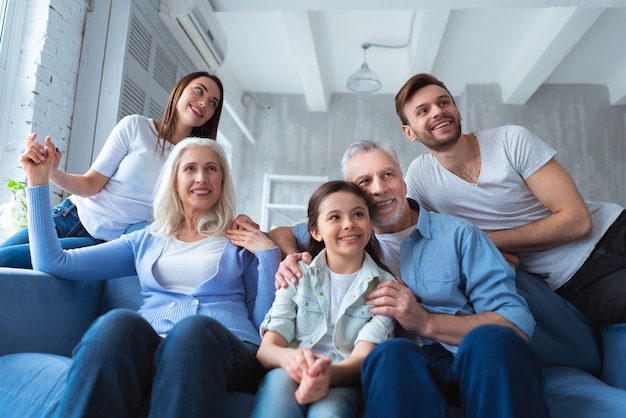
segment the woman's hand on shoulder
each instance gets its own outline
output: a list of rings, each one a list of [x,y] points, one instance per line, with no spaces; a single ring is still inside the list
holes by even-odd
[[[49,180],[50,172],[55,163],[56,155],[56,148],[49,136],[45,137],[45,145],[40,144],[36,141],[37,133],[28,135],[25,141],[25,149],[24,153],[20,155],[19,160],[26,175],[29,187],[45,184],[48,184]]]
[[[235,219],[233,222],[231,229],[239,229],[246,225],[252,226],[253,228],[260,229],[260,226],[255,222],[247,215],[243,214],[239,214]]]
[[[257,224],[251,221],[241,220],[235,220],[233,223],[233,228],[228,230],[226,233],[226,237],[234,244],[244,248],[252,253],[255,253],[260,250],[273,248],[277,245],[263,233],[259,228]],[[246,215],[241,215],[237,219],[241,217]]]

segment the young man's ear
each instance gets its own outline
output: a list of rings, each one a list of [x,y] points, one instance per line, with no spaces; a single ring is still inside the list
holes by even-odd
[[[418,139],[415,135],[413,131],[409,125],[402,125],[402,129],[405,135],[410,141],[415,142],[413,141],[418,141]]]

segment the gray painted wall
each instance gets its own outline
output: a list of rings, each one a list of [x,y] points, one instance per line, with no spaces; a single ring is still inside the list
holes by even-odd
[[[326,175],[331,179],[341,177],[339,164],[343,152],[350,143],[362,139],[374,139],[393,144],[399,155],[404,170],[417,155],[428,151],[420,144],[412,143],[405,138],[396,115],[392,95],[363,96],[347,94],[333,95],[329,112],[319,113],[307,111],[303,96],[255,94],[256,103],[248,103],[246,123],[257,139],[257,144],[251,144],[244,139],[234,145],[233,168],[239,198],[238,210],[258,221],[262,216],[263,174]],[[527,127],[558,151],[557,160],[569,171],[586,199],[614,201],[626,207],[626,106],[610,106],[607,87],[595,85],[548,85],[541,87],[526,105],[506,105],[502,103],[500,88],[496,85],[471,85],[456,100],[462,115],[464,132],[507,124],[519,124]],[[307,195],[300,202],[306,204]]]

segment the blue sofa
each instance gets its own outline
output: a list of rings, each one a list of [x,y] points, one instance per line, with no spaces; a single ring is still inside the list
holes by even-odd
[[[90,324],[97,316],[111,309],[120,307],[136,309],[141,300],[137,278],[133,276],[101,282],[89,281],[71,282],[34,271],[5,268],[0,268],[0,386],[0,417],[7,418],[47,417],[54,413],[64,386],[72,349]],[[593,418],[626,416],[626,324],[615,325],[594,331],[578,311],[551,291],[539,280],[522,273],[518,277],[518,290],[527,300],[537,322],[537,327],[531,345],[544,366],[545,386],[544,393],[553,418]],[[253,394],[229,393],[228,400],[229,416],[235,418],[248,416],[253,399]],[[460,411],[456,410],[453,415],[458,416]]]

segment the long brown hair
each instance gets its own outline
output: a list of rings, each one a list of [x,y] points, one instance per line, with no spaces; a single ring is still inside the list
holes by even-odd
[[[355,183],[341,180],[334,180],[325,183],[320,186],[314,191],[309,200],[307,213],[308,221],[307,225],[309,233],[318,227],[319,208],[323,201],[330,195],[339,192],[346,192],[351,193],[362,199],[366,204],[371,219],[371,211],[366,192],[359,187]],[[379,267],[390,273],[389,269],[380,259],[378,253],[379,245],[372,230],[371,238],[365,247],[365,250]],[[309,239],[308,251],[312,257],[318,255],[325,246],[324,242],[315,240],[316,239]]]
[[[204,124],[193,128],[191,132],[188,136],[210,138],[215,140],[217,136],[218,127],[221,115],[223,102],[223,85],[220,79],[214,75],[204,71],[199,71],[188,74],[179,80],[170,92],[167,105],[162,118],[158,125],[157,129],[159,140],[156,149],[160,148],[163,152],[165,145],[165,141],[170,141],[174,133],[177,121],[177,117],[176,106],[185,88],[195,79],[201,77],[206,77],[214,81],[217,85],[219,89],[221,97],[212,117]]]

